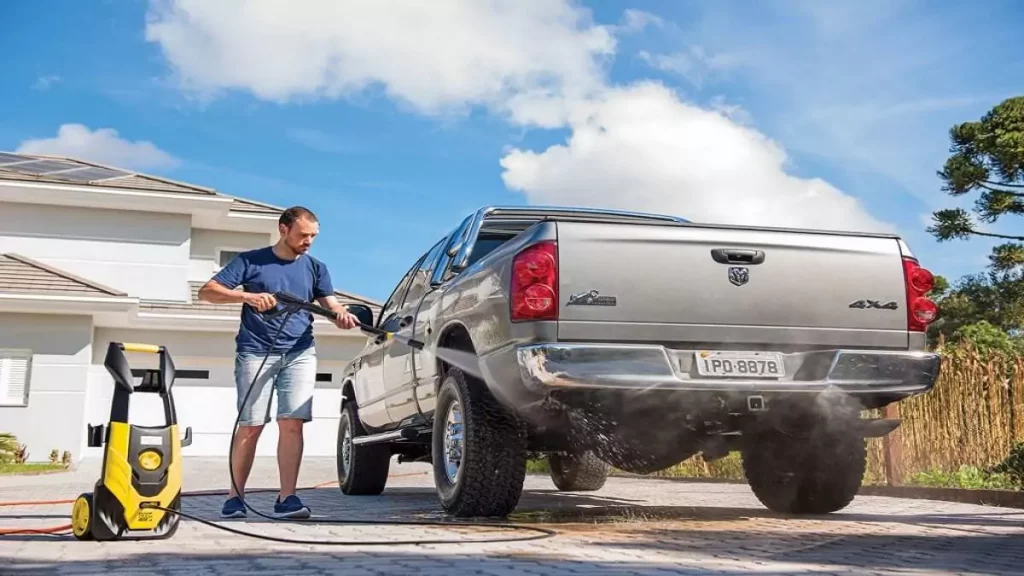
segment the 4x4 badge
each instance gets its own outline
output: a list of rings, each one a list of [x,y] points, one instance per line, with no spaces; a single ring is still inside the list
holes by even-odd
[[[883,303],[879,301],[871,300],[858,300],[849,305],[850,308],[861,309],[881,309],[894,310],[898,309],[898,303],[895,301],[890,301]]]

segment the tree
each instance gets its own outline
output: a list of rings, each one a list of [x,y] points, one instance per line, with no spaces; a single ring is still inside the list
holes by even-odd
[[[943,190],[952,196],[959,197],[972,192],[980,192],[974,207],[977,223],[964,208],[943,209],[933,213],[933,225],[926,229],[940,242],[956,239],[967,239],[973,236],[996,238],[1009,241],[995,247],[989,258],[992,271],[1002,273],[1018,270],[1024,265],[1024,236],[1001,234],[980,230],[978,223],[992,224],[1005,215],[1024,215],[1024,95],[1007,99],[995,106],[978,121],[956,124],[950,129],[951,154],[938,174],[944,183]]]

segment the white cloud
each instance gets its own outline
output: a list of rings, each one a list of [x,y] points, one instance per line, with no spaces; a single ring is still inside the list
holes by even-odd
[[[627,9],[623,12],[622,22],[617,29],[621,32],[628,33],[633,33],[642,31],[649,27],[660,27],[664,25],[665,21],[660,17],[654,14],[640,10],[634,9]]]
[[[702,87],[709,76],[721,73],[739,65],[742,61],[739,55],[725,53],[710,55],[700,46],[693,45],[684,50],[668,54],[652,54],[647,51],[640,51],[637,56],[655,69],[676,74],[684,78],[698,88]]]
[[[153,5],[148,18],[145,37],[159,45],[182,85],[207,97],[226,89],[244,89],[263,99],[282,102],[320,98],[341,98],[379,87],[392,98],[428,114],[463,112],[467,105],[483,105],[503,113],[519,114],[521,108],[508,106],[517,95],[532,94],[555,98],[584,96],[603,85],[601,57],[614,53],[615,41],[609,28],[591,24],[588,12],[568,2],[537,0],[412,2],[340,2],[333,0],[308,0],[298,3],[244,2],[240,0],[168,0]],[[531,111],[514,119],[519,122],[530,122]]]
[[[35,90],[46,91],[55,84],[61,81],[61,77],[58,75],[46,75],[38,78],[32,87]]]
[[[115,167],[133,170],[147,170],[172,168],[178,165],[178,160],[149,141],[131,141],[121,138],[116,130],[108,128],[101,128],[94,131],[81,124],[64,124],[59,127],[56,137],[24,140],[17,148],[16,152],[28,154],[45,154],[70,157],[110,165]]]
[[[780,147],[750,127],[745,110],[717,101],[709,111],[683,103],[675,94],[653,84],[611,87],[605,75],[605,61],[616,53],[616,35],[667,25],[660,17],[640,11],[626,11],[617,25],[595,25],[587,12],[569,0],[448,1],[427,3],[307,1],[291,4],[232,1],[167,0],[152,8],[145,35],[160,46],[181,85],[211,98],[224,90],[244,90],[261,99],[281,102],[347,98],[377,90],[423,114],[443,114],[482,106],[520,125],[572,128],[568,144],[538,152],[514,149],[501,160],[507,187],[523,191],[531,202],[601,205],[681,214],[694,220],[865,229],[883,227],[853,199],[821,180],[795,178],[784,171],[786,156]],[[735,64],[716,50],[689,52],[705,73]]]
[[[504,182],[512,189],[523,191],[531,203],[582,205],[668,213],[701,222],[809,227],[824,229],[877,231],[890,229],[865,211],[858,202],[820,179],[804,179],[785,174],[786,152],[757,131],[734,122],[723,114],[686,104],[668,89],[656,83],[644,83],[609,90],[601,101],[590,104],[588,113],[573,124],[568,144],[553,146],[540,153],[515,148],[501,160]]]

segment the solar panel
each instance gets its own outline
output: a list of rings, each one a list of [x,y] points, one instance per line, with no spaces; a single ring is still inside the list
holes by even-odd
[[[101,167],[90,167],[92,166],[81,169],[49,175],[49,176],[65,180],[79,182],[88,182],[110,178],[130,175],[130,173]]]
[[[93,182],[131,175],[134,173],[111,168],[99,167],[72,160],[41,158],[25,155],[0,152],[0,172],[26,174],[71,182]]]
[[[14,154],[4,153],[0,153],[0,166],[11,163],[16,162],[20,162],[33,159],[31,158],[22,156]]]
[[[7,169],[12,171],[29,174],[39,175],[44,173],[81,167],[80,164],[59,160],[48,160],[39,160],[22,164],[12,165]]]

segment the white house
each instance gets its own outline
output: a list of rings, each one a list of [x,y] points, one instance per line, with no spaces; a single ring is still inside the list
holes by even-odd
[[[86,425],[108,422],[113,381],[102,364],[109,341],[166,345],[178,370],[174,390],[179,424],[192,427],[193,443],[185,452],[194,455],[226,455],[236,410],[233,374],[234,341],[240,310],[238,305],[210,305],[197,300],[197,289],[237,252],[276,242],[279,208],[219,193],[215,190],[71,159],[18,154],[0,153],[0,432],[15,433],[34,461],[49,459],[50,450],[70,451],[74,460],[101,456],[101,449],[86,447]],[[347,362],[363,347],[367,337],[357,330],[343,331],[322,319],[314,323],[320,361],[313,422],[306,427],[306,455],[334,455],[340,399],[339,375]],[[154,394],[132,394],[132,423],[155,424],[164,422],[160,399]],[[275,454],[277,431],[271,424],[260,439],[259,454]],[[128,353],[131,368],[156,367],[156,355]],[[381,305],[373,300],[338,291],[340,300],[370,304],[376,317]]]

